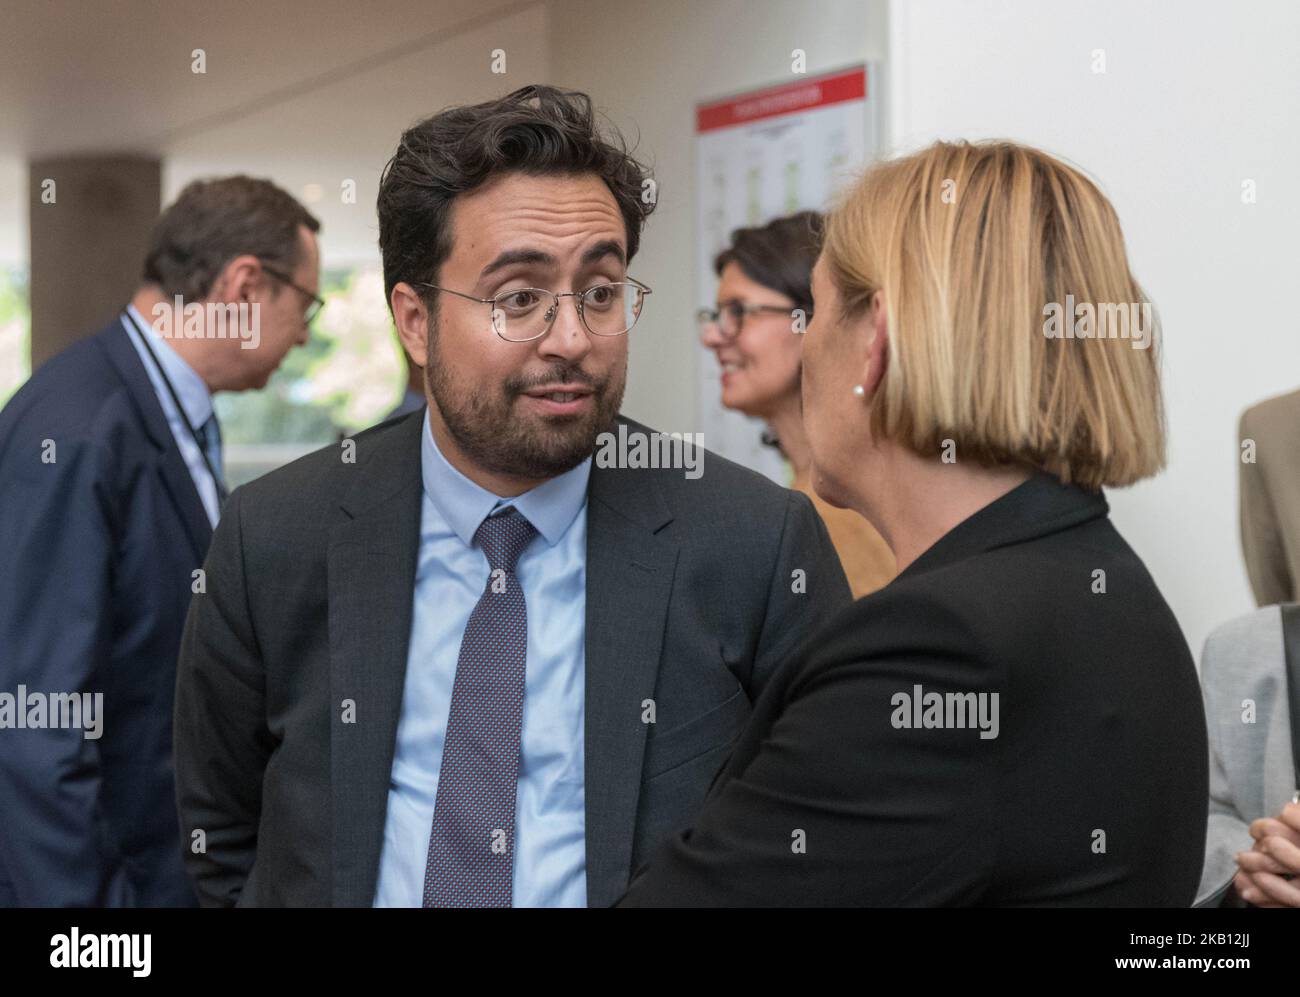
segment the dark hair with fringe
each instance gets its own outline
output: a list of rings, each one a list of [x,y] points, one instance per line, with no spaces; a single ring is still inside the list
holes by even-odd
[[[811,273],[820,251],[823,216],[813,211],[803,211],[770,221],[762,226],[739,228],[732,233],[730,246],[718,254],[714,261],[714,271],[719,277],[727,264],[734,262],[749,279],[790,298],[810,316],[812,312]]]

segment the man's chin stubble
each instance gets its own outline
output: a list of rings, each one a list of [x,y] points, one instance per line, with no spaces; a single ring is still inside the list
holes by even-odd
[[[594,452],[598,435],[608,427],[597,424],[606,421],[598,415],[589,419],[583,416],[543,417],[528,422],[516,421],[508,434],[495,433],[490,435],[458,432],[462,427],[447,424],[462,452],[482,468],[492,473],[537,479],[548,479],[564,473],[578,466]]]

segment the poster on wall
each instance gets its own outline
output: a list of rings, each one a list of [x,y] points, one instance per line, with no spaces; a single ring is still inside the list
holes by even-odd
[[[731,231],[805,209],[824,210],[834,192],[877,154],[878,104],[877,70],[870,64],[696,104],[696,256],[698,305],[714,307],[717,278],[713,270],[713,258],[728,245]],[[720,368],[713,352],[701,346],[697,364],[700,422],[707,448],[787,485],[790,479],[777,450],[762,443],[763,423],[721,406]]]

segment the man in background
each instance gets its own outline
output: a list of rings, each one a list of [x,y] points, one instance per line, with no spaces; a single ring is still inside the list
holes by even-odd
[[[1238,433],[1241,442],[1253,441],[1253,460],[1245,459],[1250,453],[1244,450],[1240,471],[1240,530],[1247,573],[1258,606],[1264,606],[1300,600],[1297,584],[1300,575],[1300,406],[1300,391],[1261,401],[1242,414]]]
[[[202,562],[224,498],[220,436],[211,394],[262,388],[291,347],[307,342],[309,321],[318,307],[317,219],[269,181],[239,176],[188,185],[157,223],[143,267],[143,281],[127,307],[105,328],[51,359],[16,393],[0,415],[0,550],[6,552],[0,587],[0,906],[193,905],[195,898],[183,868],[175,805],[171,747],[175,665],[183,621],[193,591],[203,591]]]

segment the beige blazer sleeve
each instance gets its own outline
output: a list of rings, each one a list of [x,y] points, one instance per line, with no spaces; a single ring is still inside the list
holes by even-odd
[[[1288,461],[1286,447],[1300,447],[1300,418],[1287,427],[1290,405],[1284,405],[1292,396],[1259,404],[1243,413],[1239,425],[1239,441],[1254,440],[1254,462],[1240,461],[1239,486],[1239,507],[1241,540],[1248,577],[1257,605],[1263,606],[1296,600],[1295,580],[1289,561],[1284,517],[1293,516],[1300,531],[1300,481],[1289,494],[1275,495],[1276,485],[1270,483],[1270,476],[1282,474]]]

